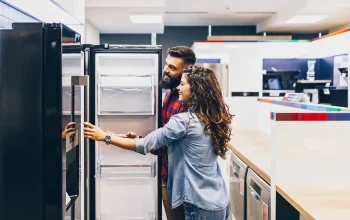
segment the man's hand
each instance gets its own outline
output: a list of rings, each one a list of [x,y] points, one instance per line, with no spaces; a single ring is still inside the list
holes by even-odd
[[[139,138],[139,136],[134,132],[127,132],[125,135],[126,138],[135,139]]]

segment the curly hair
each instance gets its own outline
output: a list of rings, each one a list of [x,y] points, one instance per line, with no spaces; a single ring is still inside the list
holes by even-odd
[[[221,89],[214,72],[209,69],[197,66],[193,66],[184,70],[184,76],[189,82],[191,91],[191,95],[186,105],[190,106],[190,111],[194,113],[202,120],[205,125],[204,132],[212,137],[214,146],[215,153],[225,160],[225,155],[228,150],[228,144],[231,138],[231,131],[232,133],[231,123],[233,115],[229,114],[229,107],[224,102]]]

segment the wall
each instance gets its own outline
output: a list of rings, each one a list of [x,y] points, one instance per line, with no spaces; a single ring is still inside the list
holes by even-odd
[[[84,24],[85,20],[85,0],[49,0],[55,3],[62,9],[66,11],[68,13],[78,21],[82,24]]]
[[[12,7],[0,1],[0,29],[7,29],[12,28],[12,23],[15,22],[37,22],[37,19],[34,18],[28,15],[23,13]]]
[[[350,24],[345,24],[347,25],[338,26],[340,27],[333,28],[329,30],[329,33],[336,32],[341,30],[348,29],[350,28]]]
[[[100,34],[98,29],[91,23],[86,18],[85,23],[85,38],[83,39],[83,43],[86,44],[93,44],[97,45],[100,44]]]
[[[110,44],[144,44],[148,45],[151,44],[151,35],[149,34],[100,34],[100,43],[103,44],[107,43]]]

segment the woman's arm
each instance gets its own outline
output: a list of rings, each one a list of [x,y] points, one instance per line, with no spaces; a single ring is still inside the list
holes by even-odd
[[[152,132],[145,137],[146,138],[135,139],[135,151],[141,154],[145,154],[148,153],[153,150],[156,150],[163,146],[171,144],[173,142],[178,140],[182,138],[186,135],[187,131],[187,124],[184,118],[179,114],[172,116],[167,124],[162,128],[160,128]]]
[[[84,130],[84,136],[87,138],[92,139],[96,141],[104,141],[107,134],[108,133],[104,131],[100,128],[91,124],[92,123],[86,122],[83,124],[88,127],[85,127]],[[135,151],[135,140],[133,139],[120,137],[119,135],[113,134],[109,134],[111,135],[111,139],[110,144],[114,145],[127,150]]]
[[[111,135],[111,144],[123,148],[123,149],[135,151],[141,154],[145,154],[160,147],[171,143],[183,137],[187,132],[187,126],[185,120],[181,117],[175,114],[169,121],[165,126],[154,131],[147,135],[145,138],[133,139],[119,137],[116,135]],[[84,137],[92,139],[96,141],[104,141],[104,140],[108,132],[104,132],[102,129],[87,122],[84,122],[85,126],[88,126],[84,130]]]

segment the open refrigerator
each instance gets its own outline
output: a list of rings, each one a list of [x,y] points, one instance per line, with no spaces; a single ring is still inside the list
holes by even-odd
[[[124,134],[131,131],[143,136],[160,127],[161,105],[162,98],[161,91],[158,87],[158,83],[161,76],[161,58],[162,50],[160,46],[101,45],[86,48],[89,52],[87,69],[90,80],[90,122],[108,131],[118,134]],[[161,219],[161,199],[160,193],[158,157],[152,154],[142,155],[100,142],[90,141],[90,190],[89,201],[90,217],[101,220],[152,220]]]

